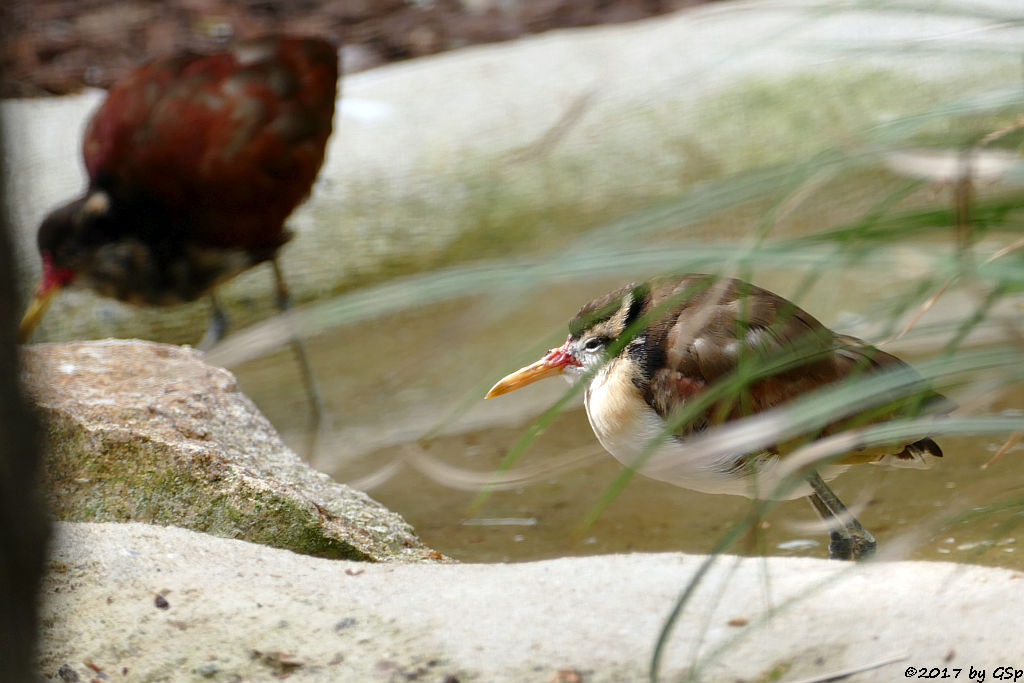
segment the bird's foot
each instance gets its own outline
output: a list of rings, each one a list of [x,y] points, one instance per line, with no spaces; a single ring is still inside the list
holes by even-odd
[[[861,528],[862,533],[846,530],[830,532],[829,559],[859,561],[868,559],[873,555],[876,549],[876,542],[869,532]]]
[[[862,528],[863,534],[852,534],[851,537],[853,548],[853,559],[859,561],[868,559],[874,555],[877,545],[875,540],[871,534]]]
[[[853,540],[847,533],[834,530],[830,532],[829,555],[829,559],[840,560],[850,560],[854,559],[853,550],[854,552],[854,545]]]

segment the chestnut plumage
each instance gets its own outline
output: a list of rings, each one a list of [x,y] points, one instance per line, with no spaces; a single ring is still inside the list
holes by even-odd
[[[103,295],[138,304],[163,305],[194,300],[248,268],[273,258],[290,236],[283,225],[288,215],[309,193],[324,158],[326,143],[332,128],[339,70],[336,49],[326,41],[312,38],[272,37],[241,44],[228,51],[210,55],[182,54],[157,59],[133,71],[113,87],[87,127],[82,150],[89,183],[84,195],[51,213],[41,224],[37,240],[44,268],[41,282],[20,332],[27,339],[55,290],[68,285],[87,287]]]
[[[696,458],[683,452],[686,438],[715,426],[783,405],[818,388],[848,379],[888,371],[912,372],[901,360],[856,338],[832,332],[792,302],[747,282],[695,274],[628,285],[587,303],[570,322],[567,341],[535,363],[500,380],[487,395],[496,396],[545,377],[563,373],[572,381],[586,374],[585,404],[590,424],[603,446],[626,466],[640,465],[640,472],[685,488],[711,493],[792,498],[806,495],[831,528],[830,555],[845,559],[865,557],[874,550],[875,542],[824,483],[852,464],[872,463],[921,468],[943,453],[933,439],[859,447],[808,474],[806,484],[780,491],[785,456],[802,444],[854,425],[892,419],[920,412],[947,413],[954,405],[918,380],[912,381],[912,395],[883,400],[871,413],[837,414],[834,422],[810,434],[751,453],[730,454],[716,458]],[[743,364],[756,368],[742,390],[715,399],[650,454],[644,451],[687,404],[729,377]]]

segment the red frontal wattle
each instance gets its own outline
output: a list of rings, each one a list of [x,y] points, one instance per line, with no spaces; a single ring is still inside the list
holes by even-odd
[[[554,366],[581,366],[582,364],[569,350],[569,345],[571,341],[571,335],[562,346],[557,348],[551,349],[548,354],[544,357],[543,361],[549,365]]]
[[[75,278],[75,272],[70,268],[54,266],[52,255],[48,252],[43,252],[41,256],[42,258],[42,272],[37,291],[38,295],[46,294],[52,290],[66,286]]]
[[[294,208],[308,194],[324,157],[326,141],[331,133],[338,75],[337,51],[328,43],[317,39],[280,38],[243,45],[230,52],[207,56],[188,54],[158,59],[140,68],[114,86],[88,127],[82,147],[90,181],[111,195],[115,203],[143,202],[166,215],[185,239],[198,244],[248,249],[275,248],[283,242],[283,223]]]

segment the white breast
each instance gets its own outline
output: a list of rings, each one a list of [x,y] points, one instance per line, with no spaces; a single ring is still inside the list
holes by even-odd
[[[671,435],[648,454],[649,445],[665,431],[665,422],[646,402],[623,368],[613,361],[598,372],[585,393],[585,405],[590,423],[602,446],[626,467],[635,467],[646,476],[682,487],[707,493],[740,495],[751,498],[769,496],[781,483],[778,457],[767,457],[761,460],[756,479],[747,471],[729,471],[735,458],[709,460],[694,453]],[[809,486],[801,485],[788,491],[782,498],[791,499],[811,494]],[[847,468],[838,466],[821,468],[820,475],[829,481]]]

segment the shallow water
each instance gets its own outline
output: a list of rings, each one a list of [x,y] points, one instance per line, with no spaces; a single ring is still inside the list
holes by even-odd
[[[623,468],[597,444],[579,402],[564,413],[511,468],[522,479],[478,501],[478,492],[537,415],[566,391],[564,382],[547,381],[485,403],[480,397],[497,377],[531,360],[560,338],[565,320],[579,305],[582,291],[599,293],[611,288],[607,281],[557,287],[502,307],[486,300],[451,303],[334,332],[311,340],[310,351],[333,423],[310,462],[341,481],[353,483],[407,519],[426,543],[461,561],[518,561],[570,555],[639,551],[707,552],[752,509],[750,501],[739,497],[706,495],[636,476],[590,527],[580,527]],[[972,562],[1024,569],[1024,444],[1019,444],[988,469],[981,468],[1001,446],[1006,436],[939,438],[946,455],[929,470],[890,470],[868,465],[856,467],[833,482],[834,489],[878,540],[880,551],[905,558]],[[291,355],[285,350],[235,369],[241,384],[296,450],[303,453],[308,412]],[[827,538],[806,501],[780,502],[759,522],[757,533],[743,536],[731,550],[739,553],[826,557]],[[1024,405],[1024,388],[1018,386],[985,395],[983,409],[997,414]],[[1017,500],[1007,509],[958,520],[986,505]],[[827,309],[837,318],[844,308],[831,302]]]

